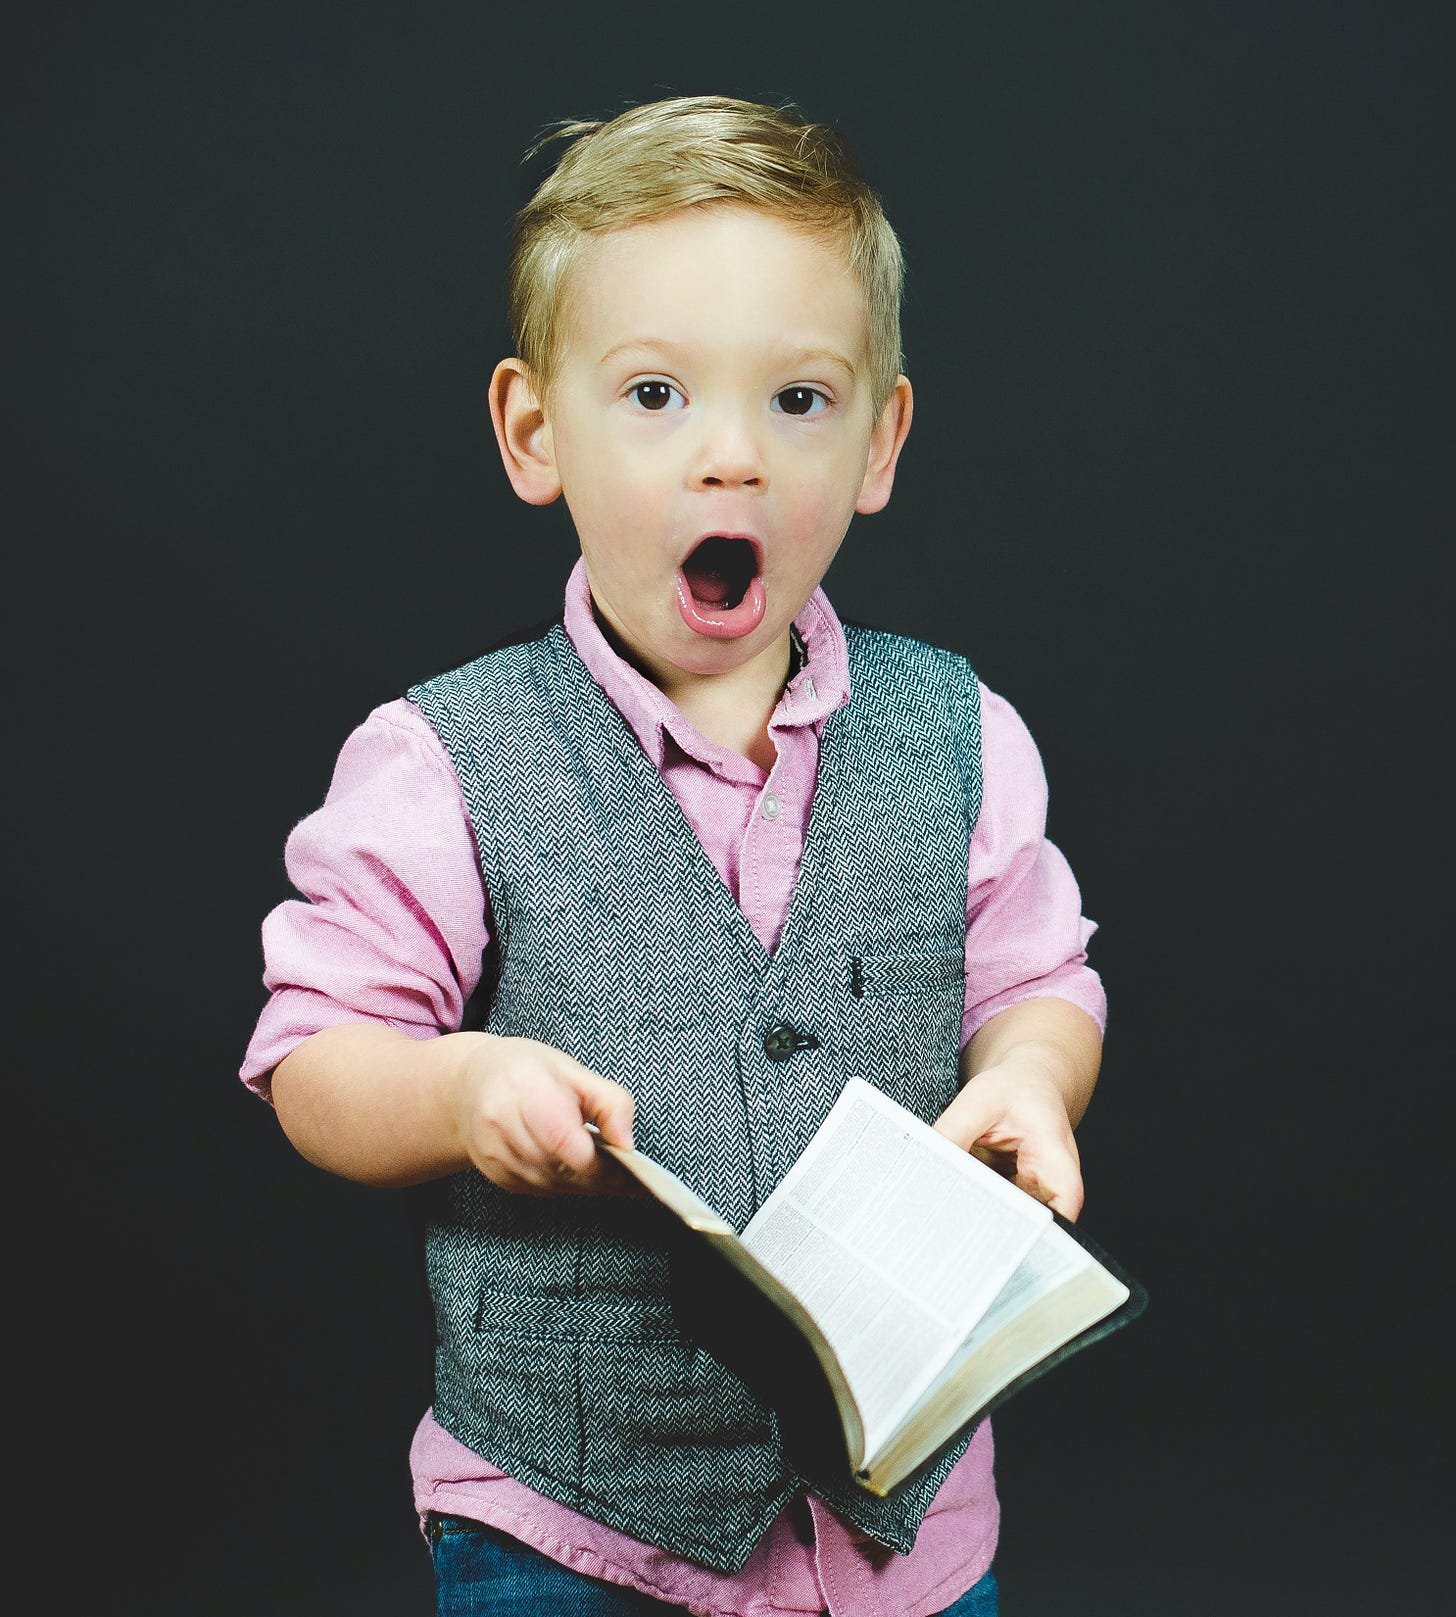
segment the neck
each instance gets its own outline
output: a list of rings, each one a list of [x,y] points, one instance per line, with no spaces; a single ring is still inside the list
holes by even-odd
[[[778,755],[767,725],[780,699],[789,674],[790,648],[786,637],[785,643],[737,670],[708,678],[679,677],[671,683],[655,682],[706,739],[744,756],[767,773]]]
[[[799,658],[790,633],[743,665],[724,674],[698,675],[670,666],[660,667],[625,643],[600,607],[595,608],[597,623],[615,651],[653,682],[705,738],[746,758],[767,772],[778,757],[768,730],[768,723]]]

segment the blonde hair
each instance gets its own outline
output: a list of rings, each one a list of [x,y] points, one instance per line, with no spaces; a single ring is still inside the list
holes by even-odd
[[[902,367],[900,313],[904,271],[900,244],[873,189],[861,178],[841,137],[831,127],[802,120],[794,110],[715,96],[675,98],[637,105],[606,121],[561,121],[531,147],[527,159],[557,140],[571,142],[515,219],[508,282],[509,313],[517,354],[548,392],[561,356],[565,293],[571,271],[591,237],[666,216],[681,209],[719,202],[750,206],[835,241],[865,293],[871,388],[876,415],[883,406]]]

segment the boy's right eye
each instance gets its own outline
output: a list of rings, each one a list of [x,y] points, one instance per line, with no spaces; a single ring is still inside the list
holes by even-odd
[[[633,398],[644,409],[657,412],[670,408],[680,407],[685,401],[679,390],[661,379],[649,379],[634,384],[630,391]],[[674,397],[678,402],[677,406],[673,404]]]

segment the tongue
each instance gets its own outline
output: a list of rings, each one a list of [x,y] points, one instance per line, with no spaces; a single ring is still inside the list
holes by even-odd
[[[684,567],[679,570],[676,583],[678,606],[684,622],[695,634],[718,640],[740,639],[754,632],[763,621],[767,606],[767,597],[762,577],[752,576],[744,583],[740,576],[725,575],[717,568],[697,568],[690,571]]]
[[[751,549],[745,540],[713,535],[703,540],[683,562],[683,577],[693,600],[703,607],[719,611],[732,608],[740,602],[756,570]]]
[[[690,559],[683,569],[689,588],[695,600],[704,605],[721,607],[726,605],[732,592],[732,585],[725,573],[716,569],[704,567]]]

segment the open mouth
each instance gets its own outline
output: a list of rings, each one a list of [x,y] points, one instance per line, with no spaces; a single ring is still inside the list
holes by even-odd
[[[757,559],[753,548],[747,539],[713,535],[704,539],[683,562],[682,572],[694,601],[705,607],[722,610],[731,609],[739,605],[757,572]]]
[[[712,639],[737,639],[752,633],[765,618],[766,596],[756,544],[746,537],[718,534],[705,537],[682,562],[677,577],[678,606],[685,624],[696,633]]]

